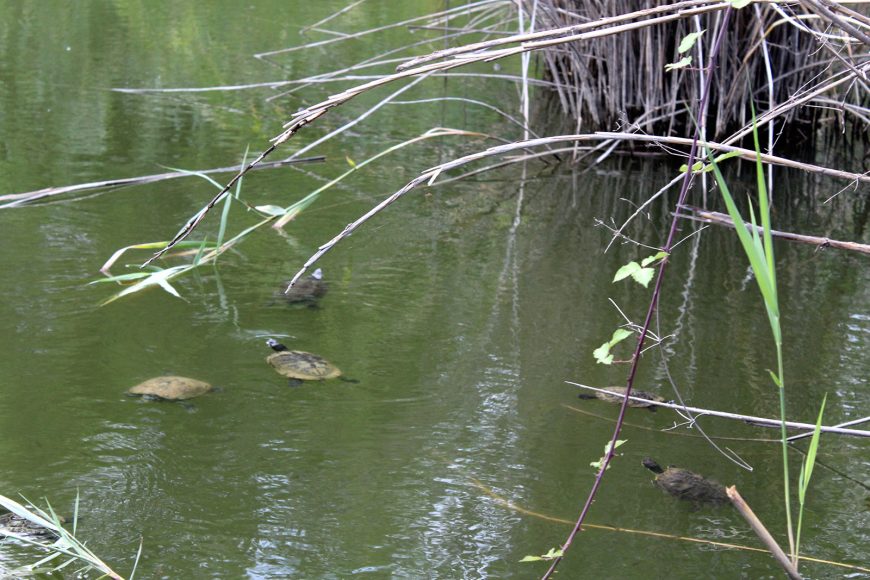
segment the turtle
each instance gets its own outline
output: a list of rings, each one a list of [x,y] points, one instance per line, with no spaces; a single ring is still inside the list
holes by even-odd
[[[323,272],[319,267],[310,276],[300,279],[291,287],[289,281],[284,282],[280,291],[276,293],[275,298],[289,304],[307,304],[308,306],[315,307],[317,301],[325,295],[328,289],[328,285],[323,279]]]
[[[46,527],[12,512],[0,513],[0,536],[8,535],[9,533],[34,539],[42,538],[46,538],[54,540],[60,537],[54,529]],[[57,515],[58,520],[61,524],[65,524],[67,520],[64,516]]]
[[[670,466],[666,469],[662,469],[656,461],[648,457],[642,460],[642,465],[657,474],[653,482],[658,487],[669,494],[679,499],[693,502],[696,506],[704,503],[718,505],[729,503],[729,499],[724,487],[718,483],[686,469]]]
[[[342,372],[337,367],[321,356],[303,351],[290,350],[284,345],[271,338],[266,341],[267,345],[275,351],[265,359],[280,374],[289,378],[291,386],[298,386],[304,381],[318,381],[342,377]]]
[[[194,379],[180,376],[159,376],[145,381],[127,390],[129,396],[140,396],[147,400],[158,401],[185,401],[200,396],[213,390],[213,386],[208,383]]]
[[[603,388],[604,392],[596,391],[592,394],[580,393],[577,398],[586,399],[598,399],[609,403],[618,404],[622,404],[626,391],[626,387],[614,386]],[[665,402],[664,398],[649,392],[632,389],[631,396],[657,402]],[[628,406],[638,408],[646,408],[654,412],[656,411],[656,406],[646,402],[629,399]]]

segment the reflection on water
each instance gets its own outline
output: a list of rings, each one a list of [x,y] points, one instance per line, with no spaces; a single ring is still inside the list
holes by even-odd
[[[481,490],[479,484],[521,507],[564,520],[576,517],[617,410],[597,401],[579,401],[567,380],[605,386],[624,382],[626,367],[596,365],[591,354],[625,320],[642,318],[649,293],[636,285],[611,282],[617,267],[652,252],[627,242],[601,254],[611,235],[597,220],[617,225],[672,174],[661,164],[613,160],[597,174],[570,170],[523,184],[518,170],[411,194],[336,248],[321,264],[331,289],[315,309],[269,304],[273,291],[320,245],[438,155],[427,148],[389,158],[390,172],[360,173],[290,224],[286,238],[268,230],[254,234],[218,264],[176,281],[182,301],[157,289],[98,308],[114,288],[86,285],[109,255],[121,246],[168,237],[214,190],[203,181],[183,180],[0,213],[5,245],[0,253],[0,377],[0,493],[44,497],[65,511],[81,490],[81,533],[90,547],[120,570],[127,570],[143,537],[143,578],[216,577],[526,577],[540,570],[517,560],[562,543],[569,525],[510,509]],[[190,167],[230,165],[248,142],[261,144],[287,111],[264,105],[262,93],[182,99],[94,91],[94,87],[231,82],[259,74],[246,55],[290,41],[284,19],[266,18],[257,39],[225,21],[239,7],[217,2],[200,15],[160,2],[147,17],[132,2],[89,5],[83,13],[116,20],[122,29],[93,37],[82,15],[71,22],[73,61],[32,49],[34,38],[50,38],[61,7],[15,14],[0,34],[0,91],[6,132],[21,144],[2,164],[10,192],[114,176],[164,171],[157,164]],[[774,361],[767,321],[731,231],[709,228],[681,244],[672,259],[659,319],[667,370],[655,349],[646,354],[639,378],[641,388],[672,398],[669,374],[690,404],[775,417],[778,404],[766,371]],[[870,284],[864,263],[838,252],[777,244],[783,299],[790,414],[807,421],[828,393],[827,423],[866,415]],[[662,436],[676,416],[631,409],[624,444],[591,514],[594,523],[751,545],[755,540],[732,510],[692,510],[657,491],[639,460],[648,454],[737,485],[777,536],[783,532],[778,447],[761,442],[727,442],[756,468],[749,474],[726,461],[690,430]],[[769,556],[589,528],[560,570],[568,577],[649,578],[651,558],[680,578],[775,575]],[[869,466],[862,441],[824,438],[821,459],[852,479],[817,466],[804,538],[807,552],[834,560],[866,561],[870,512],[862,509]],[[366,152],[357,140],[327,145],[331,163],[318,168],[256,173],[245,180],[243,197],[253,203],[290,203],[345,168],[344,155],[360,160],[382,148],[387,126],[371,125]],[[266,336],[326,357],[359,383],[330,381],[293,388],[266,363]],[[130,386],[161,373],[196,377],[223,388],[184,407],[133,400],[123,395]],[[668,212],[656,207],[626,232],[649,246],[660,245]],[[350,56],[342,49],[287,60],[299,71]],[[760,437],[756,429],[701,419],[713,435]],[[777,216],[783,229],[812,230],[803,213],[786,205]],[[409,136],[441,122],[430,112],[401,121]],[[849,221],[849,205],[831,205],[830,234]],[[0,545],[0,565],[13,568],[31,557]],[[331,7],[309,2],[304,22],[324,17]],[[280,14],[285,6],[263,1],[256,14]],[[837,577],[829,568],[806,565],[811,577]],[[231,228],[244,226],[249,214],[232,214]],[[216,236],[216,221],[206,221],[201,235]],[[41,60],[16,59],[25,48]],[[100,45],[85,53],[83,37]],[[390,15],[364,12],[374,22]]]

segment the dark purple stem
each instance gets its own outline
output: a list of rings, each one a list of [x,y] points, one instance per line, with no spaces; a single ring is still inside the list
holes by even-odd
[[[669,258],[665,258],[660,265],[653,294],[636,347],[627,381],[626,391],[616,423],[609,450],[605,456],[576,524],[561,547],[562,555],[554,559],[550,567],[542,578],[546,580],[550,578],[580,530],[600,486],[608,466],[615,453],[616,443],[623,425],[625,415],[643,347],[652,319],[657,307],[666,268]],[[706,111],[710,88],[722,37],[729,21],[732,9],[728,7],[723,18],[713,47],[709,56],[708,72],[703,92],[699,100],[699,111]],[[687,167],[691,168],[694,164],[702,119],[698,121],[688,157]],[[685,203],[692,177],[691,171],[686,171],[677,203],[677,209]],[[662,249],[669,254],[676,234],[678,219],[675,215],[672,221],[666,243]]]

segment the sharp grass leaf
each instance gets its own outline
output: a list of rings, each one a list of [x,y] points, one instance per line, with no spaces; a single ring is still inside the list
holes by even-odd
[[[94,280],[87,284],[91,285],[112,282],[123,282],[142,278],[152,275],[148,272],[137,272],[133,273],[101,278]]]
[[[204,238],[194,257],[193,261],[193,265],[199,265],[201,259],[204,253],[206,246],[207,238]],[[220,240],[217,245],[220,246]]]
[[[157,284],[167,292],[176,297],[181,298],[180,294],[164,279],[157,279]]]
[[[196,176],[204,179],[213,185],[219,190],[223,190],[223,185],[218,182],[212,178],[208,175],[197,171],[171,167],[169,166],[162,166],[173,171],[186,175],[192,176]]]
[[[147,278],[131,286],[130,286],[100,304],[104,306],[120,298],[140,291],[152,286],[162,286],[161,282],[164,282],[170,278],[192,268],[189,264],[184,266],[178,266],[161,270],[158,272],[150,274]],[[175,295],[179,296],[174,290],[169,292]]]
[[[276,216],[276,217],[284,215],[286,213],[286,209],[282,207],[274,205],[260,205],[253,208],[262,213],[272,216]]]
[[[816,424],[808,450],[805,462],[806,472],[802,488],[805,493],[809,483],[813,470],[819,445],[823,415],[826,403],[826,393],[821,405]]]

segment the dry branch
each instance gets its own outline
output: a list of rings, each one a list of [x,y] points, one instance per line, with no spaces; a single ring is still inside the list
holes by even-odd
[[[652,405],[682,411],[686,410],[699,415],[706,415],[742,421],[751,424],[776,427],[781,425],[782,421],[778,419],[772,419],[706,409],[666,402],[659,402],[637,397],[627,396],[628,399],[637,401],[647,405]],[[870,431],[849,429],[841,427],[829,426],[821,426],[821,432],[862,437],[870,437]],[[816,428],[816,424],[786,421],[785,425],[789,428],[811,431]],[[566,380],[567,384],[598,392],[607,393],[606,390]],[[870,418],[866,418],[858,422],[866,422]]]
[[[195,170],[188,173],[176,171],[165,173],[135,177],[115,179],[42,189],[29,192],[0,195],[0,202],[5,201],[10,202],[0,206],[1,209],[19,206],[44,198],[69,193],[116,187],[136,185],[192,176],[192,173],[209,174],[237,172],[241,170],[242,166],[231,166],[204,170]],[[324,161],[325,156],[313,156],[308,158],[289,159],[261,164],[255,169],[269,169],[282,167],[293,164]]]
[[[579,41],[612,36],[624,32],[643,29],[662,23],[679,21],[690,16],[725,9],[731,5],[727,2],[711,3],[690,1],[667,6],[669,10],[687,6],[697,6],[640,21],[577,34],[571,34],[525,42],[516,47],[478,52],[445,62],[428,63],[401,71],[346,90],[323,101],[294,114],[282,133],[272,139],[272,145],[250,164],[241,170],[209,204],[186,223],[166,248],[154,254],[146,264],[156,259],[192,232],[218,200],[249,170],[258,164],[280,145],[289,139],[305,126],[315,121],[333,108],[346,103],[361,94],[401,79],[446,71],[475,62],[492,61],[541,49],[546,49]],[[868,177],[813,166],[815,170],[826,174],[843,176],[860,181],[870,180]],[[836,82],[842,82],[855,76],[851,73]],[[786,161],[782,163],[794,166],[806,165]],[[634,140],[645,136],[631,135]],[[479,6],[487,3],[481,2],[474,5]],[[787,108],[779,114],[792,110]]]
[[[767,548],[789,577],[794,580],[802,580],[798,571],[763,524],[757,517],[749,506],[737,491],[735,486],[726,488],[726,492],[733,505],[746,520],[762,542]]]
[[[774,230],[770,230],[770,234],[774,237],[824,247],[828,247],[859,252],[870,255],[870,245],[853,242],[833,240],[826,237],[819,237]],[[679,217],[733,228],[734,224],[730,216],[719,212],[707,211],[698,208],[687,206],[689,210],[693,211],[695,215],[673,214]],[[754,228],[760,235],[763,230],[760,226],[754,226],[750,223],[744,222],[745,227],[750,230]]]

